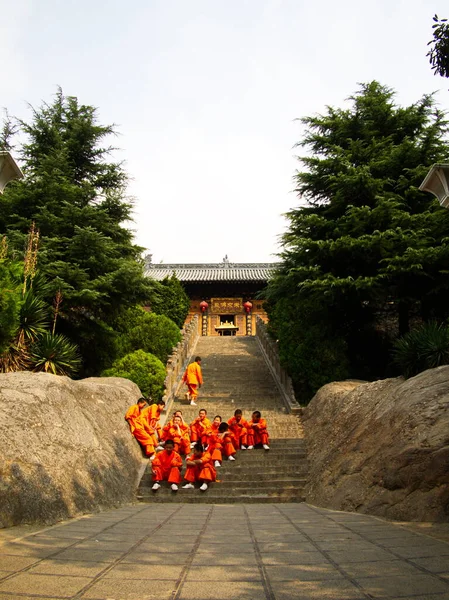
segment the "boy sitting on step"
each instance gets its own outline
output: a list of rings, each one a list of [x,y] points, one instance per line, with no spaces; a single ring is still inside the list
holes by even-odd
[[[237,409],[234,413],[234,417],[228,420],[229,429],[234,436],[235,444],[236,449],[246,450],[248,444],[247,437],[248,429],[248,425],[247,421],[243,419],[242,409]]]
[[[165,448],[157,454],[152,463],[153,482],[152,491],[156,491],[161,487],[159,482],[166,481],[171,484],[172,491],[178,491],[178,485],[181,481],[181,477],[180,470],[182,466],[182,458],[178,453],[174,451],[174,444],[173,440],[169,439],[165,441]]]
[[[252,418],[248,425],[248,445],[247,449],[250,450],[254,449],[255,446],[260,445],[266,450],[271,450],[268,444],[269,440],[269,435],[267,429],[267,425],[266,420],[261,417],[261,411],[254,411],[252,414]]]
[[[193,450],[193,454],[188,457],[186,461],[187,468],[184,477],[187,483],[181,487],[184,489],[194,488],[194,482],[201,482],[200,490],[205,492],[208,488],[208,484],[216,479],[216,471],[213,465],[210,453],[204,451],[201,443],[196,443]]]
[[[215,433],[211,433],[209,437],[209,444],[208,451],[210,454],[216,468],[220,467],[224,457],[231,461],[235,461],[236,450],[233,444],[234,438],[228,427],[227,423],[223,422],[219,424],[218,431]]]

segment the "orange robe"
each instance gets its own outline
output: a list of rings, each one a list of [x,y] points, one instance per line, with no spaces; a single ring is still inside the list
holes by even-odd
[[[269,437],[267,429],[267,424],[265,419],[261,418],[258,422],[253,422],[252,420],[248,422],[248,434],[247,438],[248,440],[248,444],[254,446],[260,444],[269,444]]]
[[[208,482],[216,480],[216,471],[213,465],[211,456],[209,452],[203,452],[200,458],[201,464],[193,467],[188,465],[184,476],[185,480],[191,483],[199,481]],[[194,453],[187,458],[187,461],[192,460],[196,460]]]
[[[148,425],[149,431],[154,432],[155,436],[156,444],[157,445],[158,440],[161,439],[162,434],[162,430],[161,426],[159,422],[160,418],[160,410],[157,404],[152,404],[143,410],[141,414],[141,418],[146,420]]]
[[[175,451],[187,455],[190,450],[190,443],[189,427],[184,424],[179,425],[179,431],[177,426],[173,424],[166,430],[164,426],[164,436],[166,435],[165,439],[172,439],[175,445],[174,448]]]
[[[207,417],[201,421],[198,416],[190,425],[190,438],[192,442],[200,441],[204,445],[206,445],[208,441],[208,437],[211,431],[211,423]]]
[[[217,460],[221,462],[223,459],[223,455],[226,457],[235,455],[236,451],[233,442],[233,436],[231,432],[217,433],[212,433],[209,437],[209,444],[208,451],[211,455],[213,461]]]
[[[181,477],[180,470],[182,466],[182,458],[177,452],[173,451],[169,454],[166,449],[157,454],[152,463],[153,481],[162,481],[167,480],[170,484],[174,483],[178,485],[181,481]]]
[[[248,429],[248,422],[243,419],[243,418],[239,421],[237,421],[236,417],[233,417],[227,421],[229,429],[232,433],[234,437],[237,449],[240,449],[242,444],[246,446],[248,443],[247,439]]]
[[[137,403],[129,408],[125,415],[125,420],[128,422],[131,432],[144,449],[147,456],[151,456],[155,451],[155,442],[154,435],[146,424],[146,419],[142,417],[142,413],[147,409],[140,410],[140,409]]]
[[[187,366],[186,370],[183,376],[183,382],[187,384],[189,392],[190,399],[194,401],[198,396],[198,391],[199,387],[203,382],[201,366],[197,362],[193,362]]]

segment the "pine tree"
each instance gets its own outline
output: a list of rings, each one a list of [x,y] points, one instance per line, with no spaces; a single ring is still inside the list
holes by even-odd
[[[84,374],[93,374],[110,365],[114,357],[114,333],[110,325],[121,311],[148,298],[149,284],[143,274],[143,264],[140,258],[142,249],[133,243],[132,232],[123,225],[132,219],[132,200],[126,195],[127,176],[121,164],[111,160],[112,147],[104,143],[114,132],[114,127],[99,125],[96,108],[79,103],[76,97],[66,97],[60,89],[53,103],[33,109],[30,123],[19,121],[20,128],[28,138],[22,149],[23,167],[25,178],[8,186],[0,206],[0,232],[7,233],[11,245],[22,250],[27,231],[33,221],[40,234],[39,269],[52,284],[50,302],[59,290],[63,299],[59,310],[58,329],[79,346],[84,360]]]
[[[318,387],[310,383],[319,376],[321,383],[334,379],[336,374],[371,378],[385,375],[389,362],[388,347],[396,334],[406,332],[413,320],[442,319],[448,316],[449,284],[447,269],[449,262],[449,213],[418,188],[431,165],[447,156],[445,116],[436,108],[433,97],[427,95],[411,106],[403,108],[394,105],[394,92],[374,81],[362,86],[350,99],[351,105],[349,109],[328,108],[326,114],[301,119],[307,132],[298,146],[307,148],[309,153],[300,159],[305,169],[296,173],[296,186],[302,205],[288,213],[289,227],[283,237],[282,266],[269,288],[271,326],[279,340],[281,354],[300,392],[308,398]],[[313,327],[318,329],[320,342],[309,333]],[[313,366],[307,358],[312,355],[316,357]]]

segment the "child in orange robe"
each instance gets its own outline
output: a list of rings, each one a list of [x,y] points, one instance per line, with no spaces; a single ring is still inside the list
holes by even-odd
[[[142,415],[147,400],[143,397],[138,400],[137,404],[131,406],[125,414],[125,419],[128,423],[132,434],[143,448],[145,452],[145,455],[151,459],[155,456],[155,445],[157,445],[153,433],[146,424],[146,419],[142,419]]]
[[[189,454],[190,448],[190,444],[189,427],[185,424],[184,424],[181,416],[175,416],[172,423],[167,432],[168,439],[173,440],[174,444],[174,448],[175,452],[179,452],[185,455]]]
[[[269,441],[269,437],[267,429],[267,424],[265,419],[261,418],[261,414],[260,411],[254,411],[252,415],[252,419],[248,424],[248,445],[247,449],[250,450],[254,449],[254,446],[258,445],[262,445],[265,450],[270,450],[268,443]]]
[[[213,465],[210,453],[204,451],[201,443],[196,443],[193,452],[187,459],[186,463],[187,469],[183,478],[188,482],[182,487],[185,489],[194,488],[194,482],[203,482],[199,489],[202,491],[208,490],[208,483],[216,480],[216,471]]]
[[[154,483],[152,487],[152,491],[157,491],[160,487],[160,482],[167,480],[171,485],[172,491],[178,491],[178,485],[181,481],[180,469],[182,466],[182,458],[174,449],[174,444],[173,440],[167,440],[165,444],[165,449],[158,454],[153,461],[152,464],[153,479]]]
[[[228,429],[228,423],[220,423],[217,433],[212,433],[209,437],[209,446],[208,451],[211,455],[215,468],[220,467],[223,459],[223,455],[231,461],[235,460],[236,451],[233,444],[233,435]]]
[[[237,449],[246,450],[248,443],[247,439],[248,427],[248,422],[245,420],[243,418],[242,410],[238,409],[234,412],[234,417],[228,420],[229,428],[233,435],[235,440],[235,446]]]
[[[211,424],[207,416],[207,412],[204,408],[199,411],[199,415],[190,425],[190,437],[192,444],[199,442],[204,445],[207,445],[208,440],[208,436],[210,432],[211,428]]]
[[[156,446],[162,437],[162,429],[160,423],[160,417],[161,413],[165,406],[165,402],[163,400],[159,400],[156,404],[152,404],[143,410],[141,414],[141,418],[146,420],[148,425],[149,431],[153,432],[155,435]]]

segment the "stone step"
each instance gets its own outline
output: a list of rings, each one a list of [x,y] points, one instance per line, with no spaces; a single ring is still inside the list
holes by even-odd
[[[197,406],[193,407],[184,399],[185,386],[180,386],[177,397],[165,418],[170,418],[174,410],[181,408],[185,422],[190,423],[196,418],[200,409],[205,408],[211,421],[218,413],[225,421],[232,417],[236,408],[243,410],[244,418],[249,419],[254,410],[259,410],[267,420],[270,437],[270,452],[259,449],[237,452],[236,461],[224,461],[217,471],[217,482],[211,484],[208,490],[203,493],[197,489],[172,492],[166,482],[156,493],[152,491],[151,465],[148,465],[139,486],[138,497],[142,502],[213,503],[217,504],[236,503],[304,502],[303,491],[307,479],[308,467],[306,448],[300,418],[288,414],[271,373],[265,362],[256,338],[252,337],[238,338],[218,338],[200,337],[194,354],[202,357],[204,384],[201,388]]]
[[[169,489],[163,492],[162,488],[156,493],[149,495],[139,495],[138,500],[142,502],[163,503],[222,504],[255,503],[259,504],[268,503],[275,503],[304,502],[305,498],[301,490],[299,493],[294,491],[275,493],[265,493],[233,495],[228,495],[222,494],[218,496],[210,494],[212,487],[205,492],[198,490],[180,490],[177,492],[173,492]],[[186,493],[191,491],[191,494]]]

